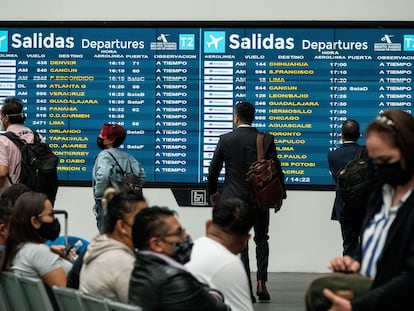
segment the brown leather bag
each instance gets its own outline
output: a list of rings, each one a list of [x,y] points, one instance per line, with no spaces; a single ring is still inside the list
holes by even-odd
[[[250,183],[251,187],[252,202],[255,204],[255,207],[263,210],[274,208],[276,213],[279,209],[280,210],[284,196],[283,182],[281,179],[278,167],[274,160],[270,159],[264,159],[264,147],[263,143],[264,139],[264,133],[258,133],[256,141],[257,151],[257,161],[251,164],[246,175],[246,180]]]

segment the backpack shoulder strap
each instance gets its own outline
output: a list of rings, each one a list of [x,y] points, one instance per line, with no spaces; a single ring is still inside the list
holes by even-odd
[[[119,163],[114,156],[108,149],[107,152],[113,159],[116,163],[117,165],[120,169],[122,174],[125,174],[125,172],[122,168]]]
[[[34,138],[33,142],[36,143],[40,143],[41,141],[40,137],[38,132],[32,129],[31,129],[34,136]]]
[[[21,150],[22,148],[25,144],[25,142],[19,138],[20,137],[13,132],[9,131],[8,131],[3,134],[3,135],[7,137],[10,140]]]
[[[359,146],[356,154],[354,160],[360,159],[361,158],[363,153],[365,149],[365,146]]]
[[[13,142],[17,147],[20,151],[21,153],[22,148],[25,144],[25,142],[20,139],[18,135],[17,136],[14,132],[8,131],[6,131],[6,132],[1,135],[3,135]],[[7,173],[7,177],[11,185],[12,184],[13,184],[12,180],[9,173],[8,175]]]
[[[264,155],[264,147],[263,143],[264,139],[264,134],[263,132],[259,132],[257,135],[256,140],[257,156],[257,160],[259,161],[263,159]]]
[[[3,135],[10,139],[20,150],[27,142],[19,137],[16,133],[10,131],[6,131]],[[33,142],[36,143],[40,143],[41,141],[41,139],[38,132],[32,129],[29,129],[32,131],[34,138]]]

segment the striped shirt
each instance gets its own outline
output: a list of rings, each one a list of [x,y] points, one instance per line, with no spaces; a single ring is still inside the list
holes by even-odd
[[[377,271],[377,266],[381,259],[384,247],[389,230],[397,214],[398,210],[404,201],[408,198],[412,191],[412,189],[406,192],[397,205],[391,206],[393,195],[394,197],[394,190],[389,184],[384,184],[382,193],[383,199],[383,204],[380,211],[374,215],[373,219],[370,220],[364,231],[362,241],[362,260],[360,272],[364,275],[373,278],[375,278]]]

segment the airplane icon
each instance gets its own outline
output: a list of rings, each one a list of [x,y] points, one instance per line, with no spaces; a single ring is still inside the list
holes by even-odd
[[[157,38],[157,40],[164,42],[162,43],[166,43],[168,42],[167,37],[170,35],[168,34],[160,34]]]
[[[1,42],[5,39],[6,39],[6,35],[2,36],[0,38],[0,44],[1,46]]]
[[[391,38],[392,37],[395,35],[389,35],[385,34],[381,39],[381,41],[385,41],[386,43],[390,44],[392,43]]]
[[[211,41],[206,42],[208,48],[210,48],[212,44],[213,46],[214,44],[214,48],[217,49],[220,47],[218,45],[220,41],[224,39],[224,36],[219,37],[217,38],[215,37],[211,34],[209,34],[209,38],[210,36]]]

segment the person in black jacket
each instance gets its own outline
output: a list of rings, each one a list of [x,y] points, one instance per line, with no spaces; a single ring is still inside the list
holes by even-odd
[[[414,192],[414,118],[402,110],[389,110],[382,113],[366,128],[366,143],[369,155],[376,166],[380,181],[377,187],[370,197],[363,225],[361,256],[356,260],[349,256],[335,258],[331,260],[331,269],[335,271],[344,271],[359,272],[373,279],[372,287],[366,294],[349,301],[334,294],[325,288],[324,295],[334,303],[330,311],[351,310],[355,311],[384,310],[414,310]]]
[[[337,186],[331,219],[339,221],[343,240],[343,255],[356,256],[358,250],[360,233],[365,210],[364,206],[346,206],[340,195],[339,190]],[[341,130],[341,135],[342,145],[338,148],[328,153],[328,160],[330,172],[336,184],[338,183],[338,177],[341,171],[345,168],[346,164],[354,159],[361,147],[357,142],[361,135],[359,123],[356,120],[348,119],[343,122]],[[367,160],[368,156],[365,148],[360,157]],[[361,202],[361,205],[365,203],[367,202]]]
[[[232,132],[224,134],[220,138],[210,164],[208,176],[208,192],[210,196],[210,201],[213,206],[216,204],[215,199],[218,195],[221,199],[234,198],[238,198],[244,201],[247,205],[252,205],[250,184],[246,181],[246,174],[251,164],[257,160],[256,139],[258,131],[252,124],[254,119],[255,109],[253,105],[247,102],[242,102],[235,105],[234,112],[234,124],[236,129]],[[254,226],[254,241],[256,245],[257,271],[257,294],[260,301],[267,301],[271,299],[266,287],[268,263],[269,251],[268,236],[269,226],[269,210],[256,209],[256,220]],[[264,135],[264,159],[273,159],[276,163],[281,174],[281,179],[284,183],[284,178],[277,155],[276,149],[273,136],[267,133]],[[247,273],[250,285],[251,293],[251,284],[248,247],[241,252],[241,258]],[[225,180],[220,195],[218,193],[218,179],[224,163],[225,167]],[[255,297],[252,295],[252,300],[255,301]],[[286,198],[286,191],[283,197]]]
[[[132,236],[134,245],[137,250],[136,261],[131,276],[129,288],[129,303],[140,306],[147,311],[160,311],[164,310],[173,311],[185,310],[198,311],[227,311],[231,308],[224,303],[222,295],[217,291],[212,289],[201,283],[187,271],[183,264],[189,261],[191,253],[192,243],[191,238],[182,227],[175,216],[174,212],[164,207],[154,206],[143,210],[136,215],[132,230]]]

